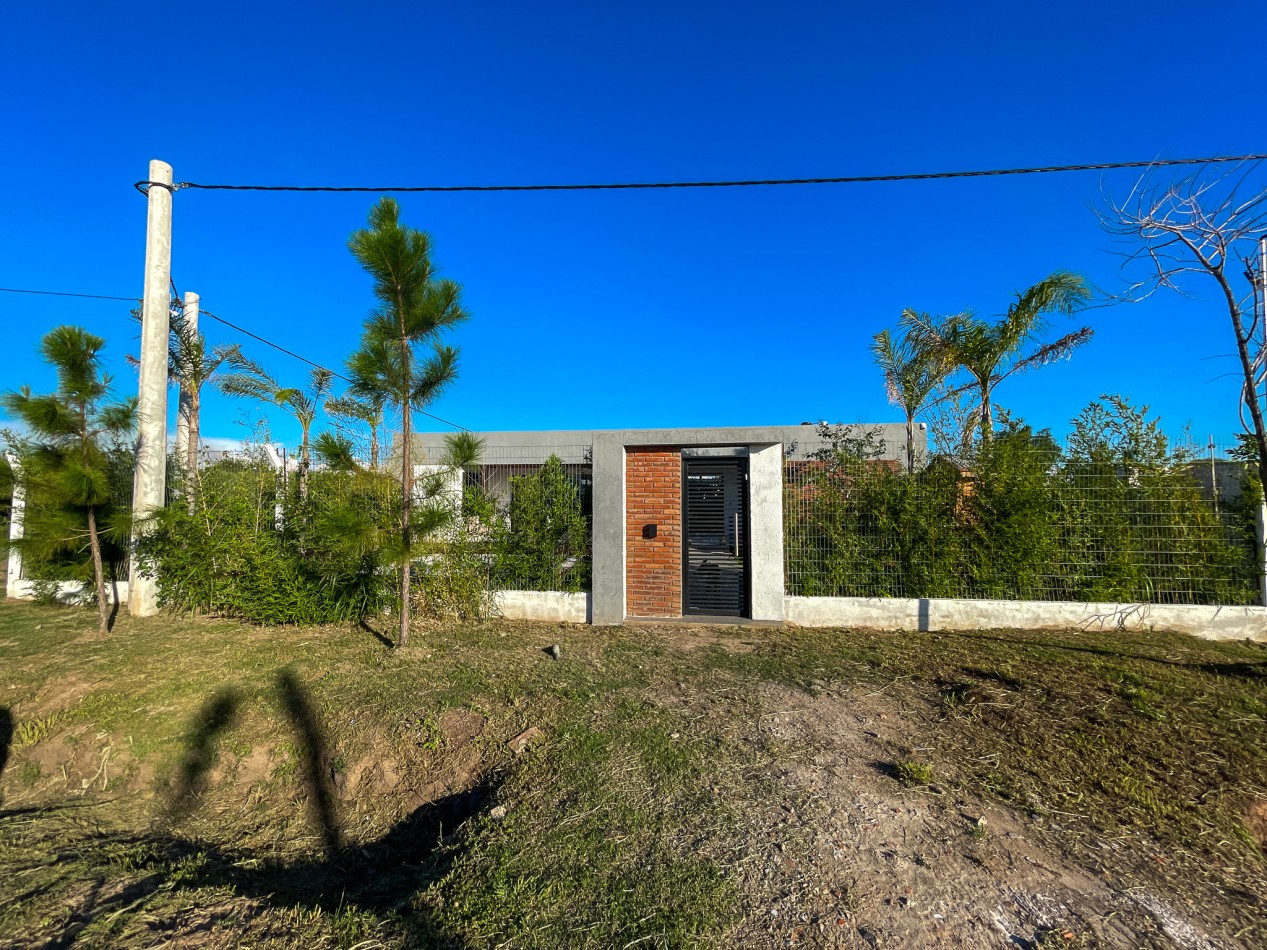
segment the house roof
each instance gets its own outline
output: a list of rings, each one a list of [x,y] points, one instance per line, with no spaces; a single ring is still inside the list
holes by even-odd
[[[808,458],[815,452],[828,446],[828,442],[818,435],[817,426],[808,422],[797,425],[775,425],[743,427],[701,427],[668,429],[495,431],[474,433],[484,440],[484,459],[489,464],[519,461],[523,464],[540,463],[554,453],[564,462],[581,463],[588,461],[596,438],[613,439],[626,445],[713,446],[783,443],[787,458]],[[861,425],[866,429],[877,430],[885,448],[884,458],[905,458],[905,427],[903,423]],[[443,454],[448,433],[423,432],[414,434],[414,448],[429,457],[438,457]],[[922,451],[926,444],[926,434],[917,431],[917,450]]]

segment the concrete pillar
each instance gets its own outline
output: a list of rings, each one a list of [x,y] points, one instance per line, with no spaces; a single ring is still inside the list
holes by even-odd
[[[180,388],[176,429],[176,457],[185,465],[189,457],[190,421],[192,411],[193,395],[183,383]],[[192,339],[196,339],[198,331],[199,307],[200,298],[197,293],[187,291],[184,295],[182,313],[185,325]]]
[[[437,533],[437,537],[452,540],[459,536],[462,530],[461,518],[464,482],[464,472],[461,468],[440,464],[413,464],[413,503],[415,512],[427,507],[447,508],[450,516],[448,524]]]
[[[169,164],[152,159],[149,168],[148,206],[137,417],[138,421],[138,445],[133,488],[133,545],[145,527],[146,517],[165,505],[166,496],[168,357],[169,337],[169,290],[171,282],[171,250],[173,171]],[[158,612],[156,578],[142,576],[134,554],[130,567],[129,590],[129,613],[136,617],[150,616]]]
[[[1257,514],[1257,548],[1259,560],[1257,567],[1259,577],[1260,593],[1260,601],[1263,606],[1267,606],[1267,502],[1259,506]]]
[[[749,446],[749,495],[751,596],[750,611],[752,620],[783,622],[784,617],[783,456],[782,443],[763,446]]]
[[[8,452],[6,455],[14,475],[9,530],[10,545],[8,549],[7,563],[6,596],[12,598],[18,597],[18,585],[22,578],[22,552],[12,543],[24,539],[25,487],[20,477],[20,464],[16,456]]]
[[[626,617],[626,468],[624,445],[614,437],[599,434],[594,437],[592,453],[593,488],[592,547],[592,587],[591,618],[594,625],[613,625],[623,623]]]
[[[278,448],[275,444],[266,444],[264,447],[265,455],[277,477],[277,492],[274,510],[274,528],[278,531],[283,530],[285,521],[285,499],[288,487],[288,476],[289,464],[285,447]]]

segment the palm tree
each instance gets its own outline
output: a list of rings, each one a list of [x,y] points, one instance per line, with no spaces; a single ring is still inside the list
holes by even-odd
[[[372,398],[359,398],[351,392],[341,397],[327,399],[324,406],[326,413],[334,418],[363,423],[368,427],[370,439],[370,470],[377,470],[379,457],[379,430],[384,425],[385,409],[385,399],[381,394]]]
[[[201,393],[204,386],[216,379],[222,367],[241,355],[239,345],[218,345],[208,349],[205,337],[182,319],[172,326],[173,345],[169,352],[169,374],[178,382],[180,389],[178,412],[185,424],[187,433],[187,457],[181,461],[186,467],[190,510],[194,506],[199,466]]]
[[[136,398],[106,405],[112,379],[101,370],[100,352],[106,341],[77,326],[60,326],[46,334],[40,346],[45,358],[56,370],[59,384],[55,393],[33,396],[28,386],[2,396],[0,403],[23,422],[32,436],[23,446],[23,477],[37,477],[46,492],[51,516],[60,508],[70,517],[46,519],[57,528],[48,537],[36,539],[50,551],[81,549],[85,533],[90,551],[99,617],[99,632],[104,635],[109,628],[109,603],[106,596],[101,541],[104,526],[98,517],[111,501],[110,442],[116,447],[133,431]]]
[[[911,343],[918,349],[933,355],[950,372],[962,367],[971,376],[980,401],[976,423],[983,440],[989,440],[993,430],[993,393],[998,384],[1013,375],[1069,357],[1074,350],[1091,339],[1093,330],[1083,327],[1022,355],[1050,326],[1045,316],[1052,313],[1071,315],[1092,296],[1085,281],[1080,275],[1059,271],[1019,294],[999,322],[987,322],[968,312],[938,319],[908,309],[902,314],[901,323]]]
[[[190,482],[190,505],[193,505],[193,487],[198,469],[198,456],[200,445],[200,417],[201,391],[206,384],[212,381],[223,366],[240,356],[240,345],[218,345],[209,349],[204,335],[186,320],[183,309],[173,305],[169,317],[168,377],[170,381],[178,384],[180,391],[177,415],[187,428],[188,438],[186,457],[180,461],[186,467]],[[139,359],[129,354],[126,360],[135,367],[139,367]],[[132,318],[141,322],[141,309],[131,310]]]
[[[440,333],[468,319],[460,301],[460,284],[437,277],[430,258],[431,242],[427,233],[400,225],[398,203],[386,196],[371,209],[368,228],[352,233],[348,249],[372,278],[377,305],[365,320],[361,346],[348,360],[354,396],[371,401],[381,400],[400,412],[402,429],[401,476],[402,482],[400,628],[398,647],[407,646],[410,623],[410,587],[414,482],[411,452],[411,412],[423,409],[457,377],[457,348],[439,344]]]
[[[913,471],[915,463],[914,432],[915,417],[934,390],[947,374],[948,368],[933,350],[916,346],[908,331],[896,342],[887,329],[875,335],[871,349],[877,364],[883,372],[890,402],[904,409],[906,426],[907,471]],[[930,320],[927,316],[907,310],[902,313],[902,320]]]
[[[259,364],[238,352],[229,356],[227,361],[234,371],[217,379],[217,387],[226,395],[249,398],[274,405],[285,410],[300,424],[302,433],[300,451],[299,474],[300,497],[307,499],[307,477],[311,462],[310,449],[310,433],[313,422],[334,377],[332,370],[320,367],[311,370],[308,390],[291,387],[283,387]]]

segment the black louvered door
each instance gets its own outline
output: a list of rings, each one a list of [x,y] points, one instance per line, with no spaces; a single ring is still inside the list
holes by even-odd
[[[724,616],[747,616],[748,588],[747,458],[694,458],[688,457],[684,459],[683,522],[685,526],[684,565],[684,614]]]

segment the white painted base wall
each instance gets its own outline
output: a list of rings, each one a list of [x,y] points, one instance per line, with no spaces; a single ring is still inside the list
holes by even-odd
[[[490,615],[506,619],[584,624],[590,622],[591,598],[590,593],[573,593],[553,591],[502,591],[494,595]]]
[[[19,579],[8,581],[6,592],[8,598],[19,600],[35,600],[35,581]],[[92,586],[79,581],[63,581],[58,584],[59,598],[69,604],[78,602],[86,587]],[[120,603],[125,603],[128,597],[129,585],[125,580],[115,585]],[[107,582],[106,589],[107,602],[113,602],[112,586]]]
[[[994,628],[1108,630],[1174,632],[1210,639],[1248,639],[1267,642],[1267,607],[1202,606],[941,599],[789,597],[784,598],[785,623],[806,627],[848,627],[879,630],[965,631]],[[591,594],[548,591],[502,591],[490,603],[489,615],[510,620],[585,624],[591,621]],[[8,583],[7,597],[20,600],[34,600],[34,582],[18,580]],[[74,603],[85,585],[70,581],[60,583],[60,597]],[[116,587],[121,603],[128,599],[128,582],[120,582]]]
[[[997,628],[1153,631],[1182,633],[1209,639],[1247,639],[1267,641],[1267,607],[1249,607],[936,599],[796,597],[785,597],[785,622],[808,627],[854,627],[882,630],[959,631]]]

